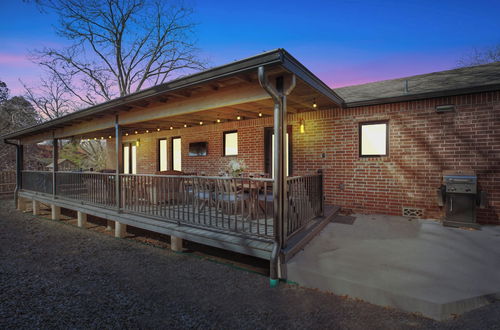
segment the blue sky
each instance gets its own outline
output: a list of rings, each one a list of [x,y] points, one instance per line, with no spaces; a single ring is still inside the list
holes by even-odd
[[[199,48],[212,65],[219,65],[282,46],[330,86],[334,87],[449,69],[454,68],[459,58],[475,49],[480,49],[500,43],[500,1],[314,1],[215,1],[187,0],[195,9],[196,32]],[[21,92],[18,78],[34,84],[41,71],[26,59],[27,50],[47,46],[62,46],[67,42],[54,35],[52,27],[56,22],[56,16],[39,13],[33,4],[13,0],[0,2],[0,79],[6,81],[14,94]]]

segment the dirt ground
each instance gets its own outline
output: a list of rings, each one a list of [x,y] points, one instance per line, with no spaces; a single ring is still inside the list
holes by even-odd
[[[404,328],[447,329],[500,329],[500,303],[496,303],[444,322],[437,322],[418,316],[327,293],[302,288],[282,283],[278,289],[271,289],[266,274],[267,262],[203,248],[195,244],[188,244],[188,253],[173,253],[168,250],[169,243],[167,238],[134,229],[127,239],[115,239],[105,228],[106,222],[95,218],[85,229],[77,228],[69,211],[63,221],[50,221],[47,215],[36,216],[14,210],[12,200],[0,200],[0,328],[204,328],[212,329],[233,328],[254,329],[268,328],[291,329],[300,328],[323,329],[400,329]]]

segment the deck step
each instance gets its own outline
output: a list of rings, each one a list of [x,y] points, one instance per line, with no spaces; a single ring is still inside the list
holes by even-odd
[[[284,249],[285,262],[289,261],[289,260],[309,243],[315,236],[319,234],[324,227],[337,215],[341,208],[338,206],[325,205],[324,210],[324,215],[313,220],[306,229],[301,231],[294,236],[288,241],[287,248]]]

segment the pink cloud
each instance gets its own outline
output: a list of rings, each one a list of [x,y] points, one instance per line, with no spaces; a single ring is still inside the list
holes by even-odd
[[[0,53],[0,65],[19,66],[25,67],[26,66],[31,66],[32,62],[25,56],[27,55],[14,54],[4,53]]]

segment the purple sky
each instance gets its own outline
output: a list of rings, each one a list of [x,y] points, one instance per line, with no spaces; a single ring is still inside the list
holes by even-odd
[[[220,0],[216,1],[188,0],[195,8],[196,14],[198,44],[204,56],[209,59],[211,65],[220,65],[265,51],[281,47],[286,49],[331,87],[336,87],[450,69],[455,67],[459,58],[475,49],[481,49],[500,43],[500,1],[425,1],[354,1],[291,1],[255,1],[249,2]],[[39,13],[33,4],[13,0],[0,2],[0,79],[7,83],[13,95],[22,93],[19,78],[31,85],[35,85],[41,71],[26,58],[28,50],[45,46],[64,46],[66,42],[55,35],[51,26],[57,22],[53,15]]]

